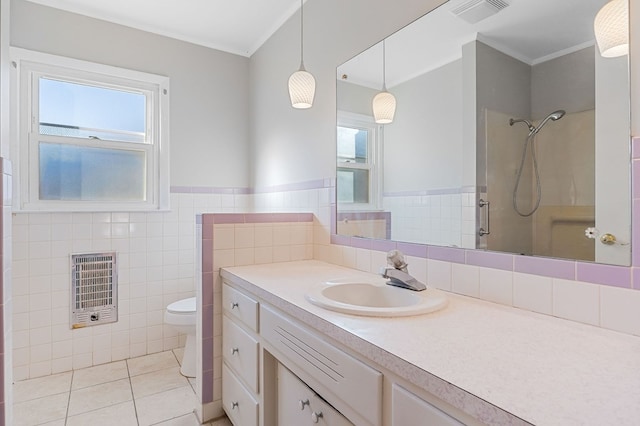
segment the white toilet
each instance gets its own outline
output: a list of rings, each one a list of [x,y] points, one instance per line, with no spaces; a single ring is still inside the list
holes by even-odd
[[[192,297],[174,302],[168,305],[165,311],[164,318],[164,322],[171,326],[179,332],[187,335],[187,338],[180,370],[181,374],[187,377],[196,377],[196,371],[196,298]]]

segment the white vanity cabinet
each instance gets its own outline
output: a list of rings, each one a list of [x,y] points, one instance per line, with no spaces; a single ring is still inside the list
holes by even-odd
[[[259,342],[257,333],[259,329],[258,318],[258,302],[250,297],[227,285],[223,285],[223,342],[222,347],[223,355],[222,400],[225,411],[234,424],[240,426],[259,426],[259,400],[260,385]]]
[[[277,386],[278,398],[278,425],[291,425],[302,426],[306,425],[349,426],[354,425],[350,421],[334,408],[321,398],[303,382],[289,370],[281,364],[278,364]]]
[[[223,407],[234,426],[297,426],[317,424],[331,426],[355,425],[362,426],[412,426],[417,424],[447,426],[458,426],[466,423],[477,424],[456,412],[448,414],[441,410],[452,411],[425,393],[413,393],[407,390],[407,383],[374,362],[340,347],[325,335],[308,326],[294,317],[232,286],[232,281],[223,283]],[[465,419],[462,424],[451,415]]]
[[[412,393],[395,383],[392,386],[392,405],[391,403],[392,426],[406,426],[415,424],[418,418],[421,424],[427,425],[450,426],[462,426],[463,424],[448,415],[431,404]]]

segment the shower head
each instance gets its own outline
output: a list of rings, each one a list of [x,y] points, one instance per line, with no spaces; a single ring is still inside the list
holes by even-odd
[[[547,122],[549,120],[556,121],[562,118],[566,113],[564,110],[558,110],[551,113],[536,127],[532,130],[530,131],[534,134],[538,133]]]
[[[551,120],[555,121],[560,119],[566,114],[565,110],[558,110],[553,112],[548,116]]]

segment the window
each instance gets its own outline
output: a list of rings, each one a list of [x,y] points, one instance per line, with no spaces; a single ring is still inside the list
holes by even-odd
[[[12,155],[17,171],[14,206],[23,211],[113,211],[160,210],[168,208],[169,189],[168,166],[168,78],[160,76],[13,48],[11,52],[14,68],[12,72],[12,101],[18,112],[16,141],[12,148]]]
[[[352,113],[338,112],[337,141],[337,200],[341,209],[366,210],[379,209],[381,204],[380,195],[381,180],[382,176],[380,160],[381,156],[381,139],[378,128],[371,117]]]

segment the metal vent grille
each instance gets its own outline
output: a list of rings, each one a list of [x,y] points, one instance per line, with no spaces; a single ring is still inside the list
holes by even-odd
[[[108,323],[117,321],[117,275],[116,252],[104,253],[76,254],[71,256],[71,283],[72,287],[71,314],[71,328],[81,328],[87,326]]]
[[[468,0],[451,10],[453,14],[470,23],[476,23],[497,13],[501,10],[509,6],[509,3],[503,0]]]

